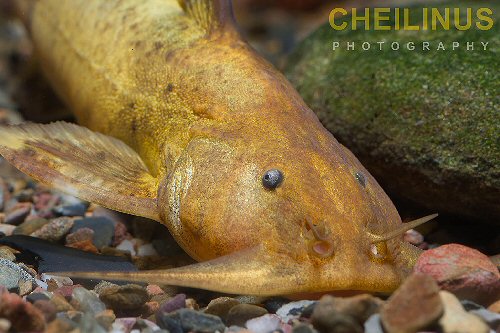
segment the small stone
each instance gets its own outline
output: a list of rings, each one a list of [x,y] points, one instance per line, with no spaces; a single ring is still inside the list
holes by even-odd
[[[488,310],[495,313],[499,313],[500,315],[500,300],[499,300],[495,302],[488,307]]]
[[[112,310],[107,309],[103,311],[96,314],[95,317],[96,321],[105,329],[108,330],[112,327],[113,322],[116,320],[116,316]]]
[[[249,304],[239,304],[234,306],[228,311],[225,322],[229,327],[234,325],[239,326],[244,326],[248,320],[262,316],[268,313],[266,309],[255,305]]]
[[[403,283],[398,290],[393,293],[387,302],[382,307],[380,312],[382,323],[388,333],[412,333],[420,330],[424,330],[437,322],[443,313],[444,309],[439,294],[439,288],[432,277],[422,274],[411,274]]]
[[[5,287],[5,288],[10,290],[13,289],[20,289],[20,283],[23,281],[34,281],[33,277],[17,264],[16,264],[11,261],[6,259],[0,258],[0,285]]]
[[[306,324],[301,323],[293,327],[292,332],[293,333],[317,333],[317,332],[313,327],[312,325]],[[368,332],[372,333],[371,331]]]
[[[83,289],[81,285],[77,284],[78,285],[65,285],[58,287],[55,291],[54,289],[54,294],[59,294],[66,298],[68,300],[72,298],[74,290],[78,288],[82,288]]]
[[[19,295],[23,296],[28,294],[33,290],[34,286],[34,284],[32,280],[22,280],[22,278],[19,282]]]
[[[477,316],[466,312],[456,297],[452,293],[445,291],[441,291],[439,295],[444,306],[444,313],[439,322],[440,325],[444,333],[489,333],[489,327]]]
[[[165,294],[165,293],[161,287],[157,285],[153,284],[149,284],[146,288],[146,292],[147,291],[149,296],[152,297],[158,295],[160,295]]]
[[[185,307],[186,303],[186,295],[184,294],[178,294],[164,303],[160,305],[159,313],[169,313]]]
[[[157,256],[158,254],[151,243],[143,245],[142,245],[138,248],[137,253],[138,256]]]
[[[130,237],[131,237],[129,233],[128,232],[127,228],[124,223],[120,222],[117,222],[115,226],[113,241],[112,245],[115,246],[119,245],[121,242]]]
[[[293,319],[297,319],[302,316],[303,311],[309,306],[317,302],[306,300],[301,301],[291,302],[284,305],[275,312],[280,317],[283,322],[288,323],[292,321]]]
[[[187,299],[186,300],[186,308],[194,310],[199,310],[199,306],[195,299],[191,298]]]
[[[88,240],[92,241],[93,239],[94,234],[94,230],[85,227],[79,229],[74,232],[71,233],[66,236],[66,244],[70,244]]]
[[[468,312],[481,318],[491,329],[496,330],[500,329],[500,314],[492,312],[486,309],[482,308],[479,309],[470,311]]]
[[[44,315],[45,321],[46,323],[50,322],[56,318],[56,313],[57,311],[55,306],[48,300],[38,300],[33,303],[33,305]]]
[[[116,284],[108,281],[102,280],[95,286],[93,290],[95,293],[99,295],[100,293],[106,289],[111,288],[117,288],[120,286]]]
[[[476,250],[459,244],[448,244],[437,248],[425,251],[419,258],[415,266],[414,270],[432,276],[438,283],[441,289],[450,291],[460,299],[467,299],[486,306],[499,299],[500,299],[500,274],[496,266],[491,262],[487,256]]]
[[[411,230],[406,231],[404,235],[404,241],[405,241],[413,245],[418,246],[424,242],[424,238],[422,234],[413,229],[409,229]]]
[[[36,218],[28,220],[27,220],[21,224],[16,227],[13,232],[14,235],[22,234],[23,235],[29,235],[41,228],[45,225],[49,223],[49,220],[42,218]]]
[[[68,302],[64,296],[58,293],[54,293],[51,299],[50,300],[55,307],[56,308],[56,312],[63,312],[70,311],[74,310],[73,306]]]
[[[32,204],[30,203],[18,203],[14,209],[6,214],[4,223],[12,225],[17,225],[21,224],[30,213],[32,208]]]
[[[80,332],[104,333],[107,333],[105,329],[100,325],[94,317],[94,315],[89,312],[86,312],[78,322],[78,328]]]
[[[12,235],[13,231],[15,230],[16,226],[7,224],[0,224],[0,233],[3,233],[3,235],[8,236]]]
[[[130,253],[130,255],[135,256],[136,254],[134,243],[131,240],[125,239],[117,246],[116,247],[117,250],[126,251]]]
[[[84,216],[88,207],[84,204],[82,203],[77,203],[75,204],[66,205],[58,206],[54,207],[52,210],[56,216],[64,216],[71,217],[80,216]]]
[[[86,313],[90,313],[94,315],[107,309],[106,308],[105,304],[99,300],[97,294],[82,287],[78,287],[73,290],[72,297],[76,301],[78,305],[77,309]]]
[[[2,318],[0,318],[0,332],[2,333],[6,333],[10,331],[10,329],[12,326],[11,322],[9,320]]]
[[[44,293],[36,292],[34,292],[26,296],[26,300],[32,303],[33,303],[39,300],[45,300],[47,301],[51,299]]]
[[[75,220],[74,226],[71,230],[72,233],[82,228],[89,228],[94,231],[93,242],[95,246],[99,249],[105,246],[111,245],[115,227],[113,221],[107,218],[103,217],[89,217],[84,219]]]
[[[69,320],[60,318],[55,319],[55,320],[48,324],[46,328],[45,333],[66,333],[73,332],[76,326],[76,324]]]
[[[211,300],[207,307],[204,311],[205,313],[215,315],[221,318],[225,323],[226,321],[227,315],[231,308],[241,303],[237,300],[230,297],[220,297],[215,299]]]
[[[288,303],[290,303],[290,300],[286,298],[282,297],[273,297],[266,299],[263,303],[264,306],[269,313],[275,313],[283,306]]]
[[[81,241],[68,244],[66,246],[84,251],[92,253],[98,253],[98,249],[95,246],[91,240],[83,240],[85,241]]]
[[[176,326],[171,324],[174,322],[180,323],[181,331],[188,332],[213,332],[218,331],[223,332],[225,328],[225,325],[219,317],[188,309],[180,309],[168,314],[163,312],[158,323],[160,327],[168,330],[172,333],[175,333]]]
[[[8,319],[11,323],[14,331],[27,332],[43,331],[45,324],[43,314],[30,303],[22,300],[18,295],[6,292],[0,296],[0,318]]]
[[[363,332],[363,323],[372,315],[378,311],[383,302],[379,299],[367,294],[362,294],[347,298],[333,297],[329,295],[323,296],[315,306],[311,318],[311,322],[315,328],[322,332]]]
[[[67,217],[61,217],[52,220],[47,224],[42,227],[31,234],[32,237],[36,237],[42,239],[53,242],[56,242],[63,238],[70,230],[74,223],[72,219]]]
[[[114,310],[128,310],[135,309],[139,308],[145,304],[150,298],[145,288],[141,286],[133,284],[128,284],[121,286],[115,286],[103,289],[99,292],[99,297],[106,305]]]
[[[14,261],[16,260],[16,256],[15,255],[12,251],[12,249],[6,246],[2,246],[1,248],[0,246],[0,258],[5,259],[10,261]]]
[[[384,333],[380,318],[380,316],[377,312],[377,314],[374,314],[368,318],[368,319],[364,324],[364,330],[365,332],[374,333]]]
[[[3,211],[5,206],[5,203],[10,200],[10,192],[8,186],[8,185],[4,180],[4,179],[0,177],[0,211]]]
[[[266,314],[266,315],[248,320],[245,325],[251,332],[256,333],[268,333],[276,330],[280,330],[282,323],[280,319],[277,315],[271,314]]]

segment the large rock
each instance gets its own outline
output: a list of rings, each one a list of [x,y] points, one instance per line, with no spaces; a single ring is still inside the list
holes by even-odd
[[[308,104],[317,114],[324,125],[343,143],[350,148],[388,192],[419,203],[433,211],[448,212],[500,224],[500,146],[498,135],[500,128],[499,68],[500,64],[499,48],[500,42],[500,2],[480,0],[453,2],[438,7],[466,8],[488,7],[493,9],[495,24],[490,31],[477,30],[459,31],[454,28],[448,31],[367,31],[363,29],[338,31],[325,24],[302,42],[289,59],[286,74]],[[413,8],[411,17],[414,23],[422,17],[422,8]],[[346,51],[346,41],[357,41],[356,51]],[[392,52],[390,44],[393,40],[400,42],[401,50]],[[361,44],[364,40],[372,43],[370,51],[361,51]],[[407,51],[404,44],[411,41],[415,42],[416,51]],[[431,41],[431,51],[422,51],[422,41]],[[475,51],[466,51],[467,41],[475,41]],[[443,41],[447,51],[437,51],[439,41]],[[342,48],[332,51],[333,41],[339,41]],[[454,51],[450,50],[453,42],[460,42],[460,48]],[[480,42],[489,42],[489,50],[483,51]],[[387,41],[381,52],[378,41]]]

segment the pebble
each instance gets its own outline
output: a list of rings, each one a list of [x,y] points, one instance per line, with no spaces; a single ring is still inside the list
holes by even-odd
[[[0,248],[0,258],[2,258],[10,261],[14,261],[16,260],[16,256],[15,255],[9,247],[3,246],[1,247]]]
[[[131,240],[125,239],[118,245],[116,247],[117,250],[126,251],[130,253],[130,255],[134,256],[136,255],[135,246],[133,242]]]
[[[15,208],[6,214],[4,223],[12,225],[17,225],[21,224],[30,213],[32,208],[32,204],[30,203],[18,203]]]
[[[427,275],[414,273],[405,280],[398,290],[396,290],[382,307],[380,312],[382,323],[387,333],[412,333],[420,330],[424,330],[437,322],[442,315],[444,310],[439,293],[439,287],[432,277]]]
[[[151,299],[144,287],[134,284],[126,284],[128,285],[117,286],[113,286],[100,290],[99,294],[99,298],[109,307],[114,310],[127,310],[136,309],[144,305],[148,301]]]
[[[116,320],[116,316],[114,312],[112,310],[108,309],[103,311],[96,314],[95,317],[96,320],[104,329],[109,330],[112,326],[115,320]]]
[[[268,333],[276,330],[280,330],[282,324],[281,320],[277,315],[273,314],[266,314],[266,315],[248,320],[245,325],[252,333]]]
[[[88,290],[82,287],[78,287],[73,289],[72,298],[76,301],[78,305],[77,309],[84,312],[93,314],[94,315],[107,309],[105,305],[94,292]]]
[[[164,303],[160,305],[160,308],[158,313],[169,313],[175,311],[179,309],[185,308],[186,304],[186,295],[184,294],[178,294]]]
[[[473,314],[483,319],[483,321],[489,325],[491,329],[496,330],[500,329],[500,314],[493,312],[483,308],[482,308],[474,310],[468,312],[471,314]]]
[[[49,220],[42,218],[35,218],[33,219],[27,220],[16,227],[13,232],[14,236],[19,234],[24,235],[30,235],[44,226],[49,223]]]
[[[22,268],[18,265],[7,259],[0,258],[0,285],[8,289],[15,289],[20,288],[20,282],[24,281],[28,281],[35,282],[33,277]],[[22,291],[19,291],[23,294],[26,293],[26,289]]]
[[[70,217],[81,216],[85,216],[85,214],[87,210],[87,205],[86,205],[82,203],[75,203],[77,204],[62,205],[54,207],[52,210],[56,216],[65,216]]]
[[[130,237],[131,237],[129,233],[125,224],[121,222],[117,222],[115,226],[113,241],[112,246],[116,246],[126,239]]]
[[[499,300],[495,302],[488,307],[488,310],[495,313],[499,313],[500,315],[500,300]]]
[[[171,333],[194,332],[213,332],[218,331],[223,332],[225,328],[225,325],[219,317],[193,310],[187,309],[180,309],[170,313],[162,313],[159,317],[158,323],[159,327],[167,330]]]
[[[267,309],[269,313],[275,313],[283,306],[288,303],[290,303],[290,300],[286,298],[282,297],[272,297],[263,301],[263,306]]]
[[[71,218],[65,217],[60,217],[50,221],[49,223],[43,226],[31,234],[32,237],[36,237],[47,241],[56,242],[63,238],[70,230],[72,227],[74,222]]]
[[[2,233],[6,236],[8,236],[12,235],[13,231],[15,230],[16,226],[7,224],[0,224],[0,233]]]
[[[1,333],[5,333],[10,332],[10,329],[12,326],[11,322],[9,320],[2,318],[0,318],[0,331]]]
[[[313,327],[312,325],[302,323],[293,327],[292,332],[293,333],[317,333],[317,332]],[[371,333],[374,333],[370,331],[368,331]]]
[[[70,311],[74,310],[73,306],[68,302],[64,296],[58,293],[54,293],[50,300],[55,307],[56,308],[56,312],[63,312]]]
[[[368,319],[364,324],[364,331],[370,333],[384,333],[380,317],[380,314],[376,313],[378,314],[374,314],[368,318]]]
[[[55,320],[48,324],[45,330],[45,333],[66,333],[73,332],[73,331],[76,327],[76,323],[73,322],[69,320],[60,318],[56,318]]]
[[[94,231],[93,242],[95,246],[99,249],[105,246],[111,245],[115,227],[114,228],[114,223],[112,220],[105,217],[89,217],[77,220],[76,219],[71,231],[72,233],[82,228],[89,228]]]
[[[424,236],[412,228],[404,233],[403,240],[413,245],[418,246],[424,242]]]
[[[441,289],[450,291],[460,299],[467,299],[486,306],[500,299],[500,274],[496,266],[491,262],[487,256],[476,250],[459,244],[448,244],[437,248],[425,251],[419,258],[415,266],[414,270],[432,276],[438,283]]]
[[[204,311],[205,313],[215,315],[221,318],[225,322],[227,323],[226,319],[227,315],[231,308],[241,303],[238,300],[230,297],[220,297],[215,299],[211,300]]]
[[[56,314],[57,310],[53,303],[52,303],[48,300],[38,300],[33,303],[33,304],[43,315],[45,319],[45,322],[50,322],[56,318]]]
[[[262,316],[269,312],[264,308],[260,307],[256,305],[248,304],[238,304],[230,308],[227,314],[225,322],[227,326],[244,326],[248,320]]]
[[[283,322],[287,323],[302,316],[304,310],[311,305],[316,303],[315,301],[305,300],[300,301],[291,302],[284,305],[277,310],[276,313],[279,316]]]
[[[383,302],[377,298],[367,294],[363,294],[345,298],[335,297],[328,295],[323,296],[315,306],[311,317],[311,321],[314,327],[321,332],[363,332],[363,323],[372,315],[378,312]]]
[[[66,246],[77,249],[87,252],[93,253],[97,253],[99,252],[98,250],[93,243],[92,240],[83,240],[85,241],[73,242],[75,243],[66,244]]]
[[[14,331],[23,332],[33,332],[42,331],[45,325],[44,321],[44,317],[42,313],[30,303],[24,301],[17,295],[12,293],[4,292],[0,297],[0,317],[9,320]]]
[[[147,291],[149,296],[151,297],[159,295],[165,294],[164,290],[159,286],[154,284],[149,284],[148,286],[147,284],[146,291]]]
[[[439,322],[440,325],[444,333],[489,333],[489,327],[477,316],[466,312],[456,297],[452,293],[445,291],[441,291],[439,295],[444,306],[444,313]]]
[[[140,256],[157,256],[158,254],[157,252],[151,243],[149,243],[140,246],[137,251],[137,255]]]
[[[0,177],[0,211],[2,211],[4,210],[5,202],[7,202],[10,198],[10,191],[9,191],[7,183],[5,182],[3,178]]]
[[[74,232],[71,233],[66,236],[66,244],[70,244],[88,240],[92,241],[93,239],[94,234],[94,230],[93,230],[89,228],[85,227],[79,229]]]
[[[32,303],[33,303],[39,300],[46,300],[46,301],[50,300],[49,296],[48,296],[44,293],[36,292],[34,292],[26,296],[26,300]]]

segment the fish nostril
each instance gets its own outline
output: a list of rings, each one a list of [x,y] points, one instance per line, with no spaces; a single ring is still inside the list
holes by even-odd
[[[377,261],[382,261],[386,259],[388,255],[387,243],[383,242],[378,242],[380,243],[371,244],[370,249],[371,254],[373,258]]]
[[[319,257],[324,258],[332,256],[334,252],[333,244],[331,241],[323,240],[316,240],[311,243],[311,249],[314,254]]]

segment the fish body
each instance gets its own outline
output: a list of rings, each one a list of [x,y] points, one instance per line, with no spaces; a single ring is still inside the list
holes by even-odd
[[[201,263],[171,270],[127,273],[80,273],[76,275],[182,285],[234,293],[267,295],[347,289],[377,291],[390,291],[396,288],[410,270],[420,251],[401,240],[401,233],[424,220],[404,225],[390,199],[360,162],[327,131],[282,74],[261,58],[239,35],[232,16],[230,2],[222,0],[148,0],[36,0],[29,14],[31,34],[44,71],[55,89],[74,112],[81,127],[63,123],[2,128],[6,139],[0,143],[0,153],[21,170],[40,180],[87,200],[118,210],[151,218],[165,224],[184,250]]]

